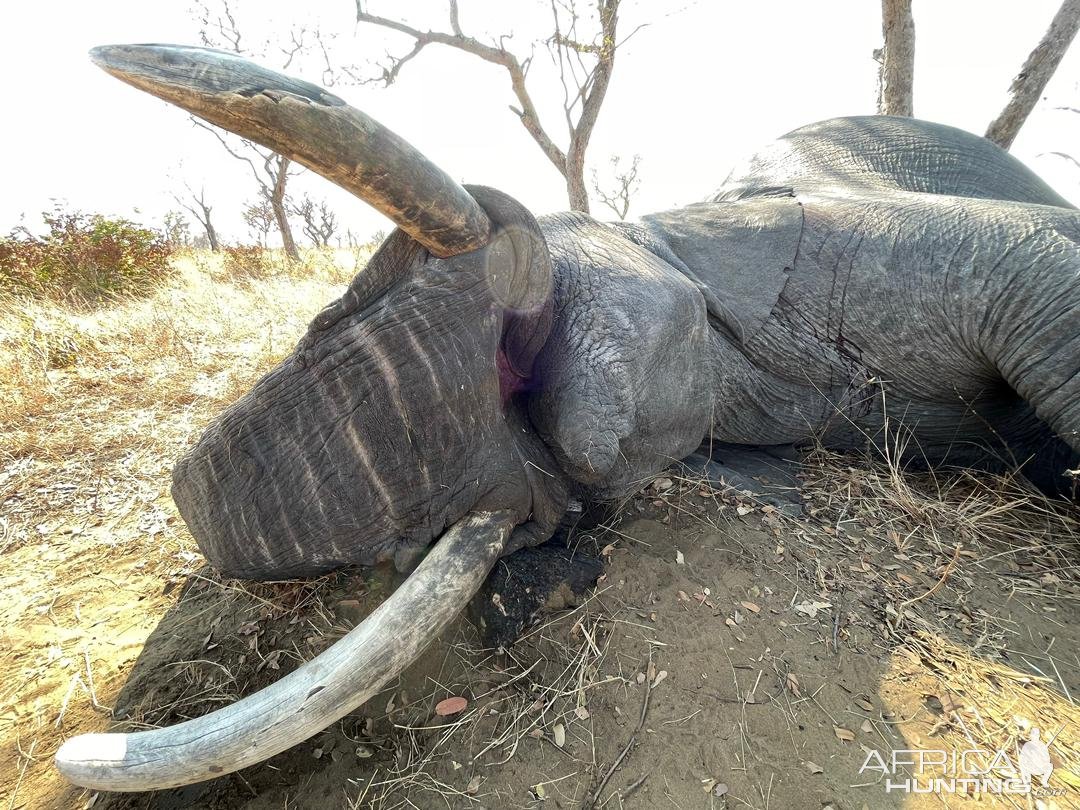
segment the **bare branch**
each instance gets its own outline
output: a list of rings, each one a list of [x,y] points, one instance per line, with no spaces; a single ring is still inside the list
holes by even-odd
[[[878,114],[912,117],[913,113],[913,87],[915,32],[910,0],[882,0],[882,26],[884,45],[875,55],[879,62],[879,87]]]
[[[440,44],[469,53],[493,64],[502,66],[510,75],[512,89],[520,105],[516,112],[522,124],[541,148],[545,155],[559,171],[565,175],[566,156],[550,137],[542,125],[538,113],[525,85],[525,72],[521,62],[501,44],[497,46],[487,45],[474,38],[455,31],[423,31],[398,21],[365,12],[363,0],[357,0],[357,21],[374,25],[404,34],[416,40],[412,50],[403,57],[393,59],[389,68],[384,68],[383,82],[389,85],[396,78],[403,64],[413,58],[428,44]],[[456,1],[452,6],[451,14],[456,15]],[[452,20],[451,29],[456,25],[460,31],[460,25]]]
[[[200,38],[203,45],[207,47],[212,47],[242,53],[243,49],[241,44],[242,36],[234,14],[228,0],[221,0],[222,12],[216,15],[210,8],[209,4],[204,0],[196,4],[196,17],[200,25]]]
[[[216,252],[220,247],[216,230],[213,225],[211,216],[212,208],[205,200],[205,189],[201,187],[197,194],[188,183],[184,180],[184,185],[188,195],[187,199],[177,194],[173,194],[174,200],[183,208],[193,215],[204,229],[210,249]]]
[[[403,66],[432,44],[448,46],[502,67],[508,72],[517,103],[509,107],[565,180],[571,209],[588,212],[589,201],[583,175],[585,156],[611,77],[618,44],[617,33],[619,0],[593,0],[597,33],[593,37],[582,35],[583,19],[593,25],[593,14],[584,15],[574,0],[549,0],[554,32],[543,41],[558,71],[563,89],[563,117],[568,139],[565,151],[556,143],[543,123],[526,85],[526,76],[534,55],[519,60],[508,48],[509,34],[500,35],[488,44],[464,33],[460,21],[459,0],[449,0],[449,30],[422,30],[405,22],[369,13],[366,9],[366,0],[356,0],[356,22],[371,24],[412,38],[412,48],[400,56],[389,55],[378,80],[387,86],[396,80]],[[644,23],[633,30],[627,39],[644,28]]]
[[[302,26],[300,29],[294,29],[289,31],[290,43],[287,47],[278,47],[285,56],[285,60],[282,65],[283,70],[288,69],[291,65],[297,54],[301,53],[307,46],[304,40],[308,31]]]
[[[1060,151],[1051,151],[1043,154],[1056,156],[1062,158],[1080,168],[1080,160],[1079,160],[1071,155]]]
[[[610,161],[615,183],[614,191],[608,192],[601,187],[596,171],[592,172],[592,185],[597,198],[621,220],[625,220],[631,206],[633,197],[640,185],[639,172],[641,158],[640,154],[634,154],[630,168],[624,171],[619,170],[621,159],[617,156],[613,156]]]
[[[250,157],[235,150],[220,130],[192,116],[188,116],[192,124],[211,133],[215,137],[230,156],[247,164],[250,169],[257,184],[265,191],[266,184],[260,174],[253,161]],[[253,147],[255,146],[249,142],[244,142]]]
[[[1080,0],[1064,0],[1042,39],[1028,57],[1010,86],[1009,99],[1003,110],[988,126],[985,137],[1006,149],[1010,148],[1016,136],[1033,109],[1080,27]]]
[[[451,28],[455,35],[459,36],[463,36],[459,20],[459,10],[457,0],[449,0],[450,10],[450,20]]]

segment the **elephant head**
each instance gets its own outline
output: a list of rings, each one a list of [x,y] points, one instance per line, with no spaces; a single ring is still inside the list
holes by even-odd
[[[500,554],[550,535],[566,508],[566,482],[525,415],[519,393],[534,384],[534,361],[552,325],[552,270],[545,241],[532,215],[514,200],[492,189],[460,186],[395,134],[321,88],[269,71],[226,53],[178,46],[140,45],[96,48],[91,58],[109,74],[287,156],[343,186],[390,217],[398,226],[340,299],[321,311],[292,355],[217,419],[174,470],[173,499],[209,561],[229,576],[267,577],[311,574],[344,564],[368,564],[390,559],[409,570],[433,541],[437,544],[405,583],[371,617],[325,653],[270,688],[212,714],[170,728],[133,734],[86,735],[69,740],[56,755],[59,768],[73,783],[108,790],[151,790],[203,780],[258,762],[306,738],[358,706],[407,666],[475,592]]]

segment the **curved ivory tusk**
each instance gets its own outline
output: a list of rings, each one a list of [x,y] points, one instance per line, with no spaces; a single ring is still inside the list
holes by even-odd
[[[257,65],[231,53],[187,46],[149,44],[100,46],[89,51],[92,60],[111,75],[306,166],[371,204],[436,255],[445,257],[475,250],[489,242],[491,225],[485,213],[467,191],[399,136],[322,88]]]
[[[145,732],[79,735],[65,742],[54,757],[58,768],[69,781],[87,788],[112,791],[135,791],[176,787],[209,779],[258,763],[314,735],[364,703],[407,667],[441,632],[479,588],[502,551],[514,523],[508,511],[471,513],[448,530],[404,583],[364,621],[319,656],[267,688],[212,713],[169,727]]]

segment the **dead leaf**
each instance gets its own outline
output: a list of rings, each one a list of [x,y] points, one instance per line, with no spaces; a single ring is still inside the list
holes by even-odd
[[[874,711],[874,705],[870,700],[862,696],[858,696],[853,700],[859,707],[866,711]]]
[[[873,729],[873,726],[870,720],[864,720],[860,727],[861,731],[865,733],[872,733]]]
[[[855,734],[849,729],[842,727],[834,726],[834,733],[836,737],[842,741],[851,742],[855,740]]]
[[[589,719],[590,715],[589,711],[583,706],[580,706],[575,709],[575,716],[580,720],[584,720]]]
[[[556,723],[553,728],[553,736],[555,744],[560,748],[565,747],[566,737],[566,733],[564,725],[560,723]]]
[[[831,603],[827,603],[816,601],[809,601],[805,600],[801,603],[794,606],[793,610],[803,614],[811,618],[816,618],[819,611],[832,607]]]
[[[470,780],[465,790],[466,794],[471,795],[477,795],[481,782],[481,776],[476,773]]]
[[[736,513],[740,516],[744,516],[750,514],[753,510],[753,508],[749,506],[741,505],[736,508]]]
[[[435,710],[436,715],[443,717],[451,716],[459,713],[465,710],[468,705],[468,700],[460,696],[446,698],[436,705]]]
[[[959,711],[962,707],[962,704],[947,693],[946,694],[938,698],[941,704],[942,710],[944,713],[948,714]]]
[[[800,685],[796,676],[792,673],[788,673],[786,677],[786,683],[788,690],[796,697],[801,697]]]
[[[685,558],[683,552],[680,550],[676,550],[676,562],[679,566],[685,564]]]
[[[657,686],[665,680],[669,673],[665,670],[660,670],[656,675],[655,679],[652,682],[651,687],[655,689]]]
[[[755,614],[760,613],[760,607],[756,603],[748,601],[741,601],[740,604],[741,606]]]
[[[823,773],[823,768],[815,763],[811,761],[804,761],[803,764],[807,769],[810,773],[814,775]]]

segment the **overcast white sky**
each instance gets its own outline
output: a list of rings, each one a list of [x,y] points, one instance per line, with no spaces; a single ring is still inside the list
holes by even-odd
[[[625,33],[649,17],[654,21],[618,54],[615,75],[590,148],[590,164],[603,170],[611,154],[641,154],[643,183],[632,215],[700,199],[722,181],[731,165],[758,145],[811,120],[874,112],[876,71],[871,52],[880,44],[880,4],[874,0],[757,0],[753,2],[627,0],[620,27]],[[246,167],[227,157],[211,134],[193,128],[182,112],[110,78],[86,60],[92,45],[117,42],[199,42],[188,0],[7,3],[2,15],[6,37],[0,52],[6,119],[0,127],[0,144],[6,157],[0,206],[0,233],[17,224],[24,211],[30,223],[58,197],[84,210],[126,215],[152,223],[175,204],[170,196],[187,179],[196,187],[204,185],[222,229],[230,239],[246,237],[237,211],[256,191]],[[405,67],[393,88],[339,87],[334,91],[400,133],[460,181],[498,186],[539,213],[566,208],[563,182],[507,108],[513,99],[503,70],[435,45]],[[1009,82],[1045,30],[1060,0],[916,0],[916,115],[981,133],[1003,104]],[[1080,105],[1080,49],[1075,43],[1012,150],[1068,198],[1080,203],[1080,169],[1048,152],[1080,153],[1080,115],[1054,108]],[[327,30],[341,31],[340,50],[361,64],[403,44],[366,25],[355,31],[353,0],[298,2],[235,0],[241,25],[252,42],[289,29],[302,5]],[[475,36],[507,26],[525,43],[533,24],[546,16],[547,0],[462,0],[462,25]],[[377,213],[308,172],[293,187],[331,198],[342,220],[362,235],[387,226]],[[428,27],[445,26],[445,3],[370,0],[370,10]],[[537,53],[534,96],[562,142],[560,95],[545,77],[546,55]],[[293,70],[318,83],[318,72]]]

